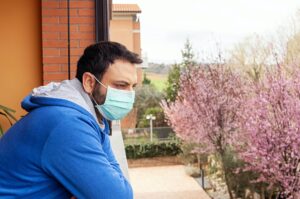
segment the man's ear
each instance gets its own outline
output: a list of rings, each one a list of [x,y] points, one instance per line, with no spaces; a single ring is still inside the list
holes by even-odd
[[[85,72],[82,77],[82,83],[84,91],[89,94],[92,94],[95,84],[96,83],[94,78],[91,73]]]

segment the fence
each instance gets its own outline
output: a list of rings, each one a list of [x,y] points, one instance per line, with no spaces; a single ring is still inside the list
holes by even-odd
[[[136,128],[134,129],[122,129],[122,132],[125,145],[126,144],[146,143],[151,142],[151,133],[150,128]],[[154,127],[152,130],[153,143],[154,142],[162,142],[166,141],[177,140],[177,138],[172,128],[168,127]]]

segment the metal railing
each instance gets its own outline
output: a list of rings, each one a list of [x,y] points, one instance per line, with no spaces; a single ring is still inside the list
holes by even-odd
[[[151,135],[150,128],[134,128],[132,129],[122,129],[123,138],[126,145],[127,144],[144,143],[151,142]],[[166,141],[177,140],[178,139],[175,134],[171,127],[154,127],[152,130],[153,135],[152,136],[152,141],[155,142],[162,142]]]

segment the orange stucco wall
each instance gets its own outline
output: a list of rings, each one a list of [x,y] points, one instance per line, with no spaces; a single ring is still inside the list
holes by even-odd
[[[133,21],[132,16],[116,16],[118,17],[113,17],[113,18],[110,23],[110,39],[111,41],[115,41],[123,44],[130,50],[140,55],[141,55],[141,50],[140,29],[140,23],[138,20],[137,22]],[[143,76],[142,69],[138,67],[138,83],[141,84]]]
[[[129,15],[122,15],[114,16],[114,14],[110,23],[110,39],[111,41],[115,41],[123,44],[130,50],[140,55],[141,55],[140,29],[140,23],[139,21],[135,21],[134,22],[133,17],[130,13]],[[137,120],[136,116],[137,110],[132,110],[121,122],[121,127],[126,129],[127,128],[134,128],[136,124]],[[142,83],[143,73],[141,68],[138,68],[137,72],[138,82],[140,84]]]
[[[133,22],[131,17],[125,17],[122,19],[115,19],[111,20],[110,27],[110,40],[113,41],[119,42],[125,45],[129,50],[133,51],[133,35],[132,30]]]
[[[140,31],[140,22],[133,22],[132,26],[133,24],[133,51],[139,54],[140,56],[141,54],[141,46]]]
[[[1,1],[0,12],[0,25],[1,29],[0,34],[0,58],[1,62],[0,67],[0,104],[4,105],[16,110],[16,115],[18,119],[27,112],[21,109],[20,104],[21,100],[35,87],[42,84],[42,78],[41,33],[41,13],[40,0],[10,0],[8,1]],[[7,130],[8,123],[0,116],[0,122]]]

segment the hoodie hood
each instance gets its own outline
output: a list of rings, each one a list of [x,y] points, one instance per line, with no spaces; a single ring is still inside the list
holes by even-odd
[[[88,94],[83,90],[82,83],[76,78],[70,80],[65,80],[59,83],[57,82],[52,82],[44,86],[41,86],[33,89],[33,91],[23,100],[21,104],[23,109],[29,112],[34,109],[44,106],[69,106],[67,102],[63,104],[64,100],[66,100],[75,104],[79,106],[87,111],[94,117],[96,121],[98,121],[96,115],[95,111],[94,106]],[[45,100],[35,100],[43,98]]]

